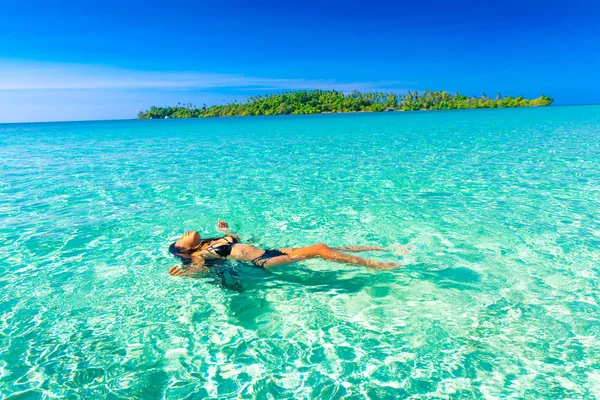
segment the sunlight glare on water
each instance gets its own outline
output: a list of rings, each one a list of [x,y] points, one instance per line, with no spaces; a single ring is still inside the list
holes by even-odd
[[[600,395],[600,297],[600,106],[527,109],[142,121],[119,121],[0,125],[0,399],[17,393],[29,398],[80,397],[201,398],[205,397],[306,398],[472,397],[485,398],[589,398]],[[322,242],[332,245],[383,245],[391,251],[366,257],[403,264],[404,268],[385,273],[316,259],[266,272],[242,263],[229,263],[205,279],[176,279],[166,273],[175,262],[167,248],[185,230],[198,229],[202,235],[214,236],[217,217],[226,220],[243,241],[263,248],[296,247]],[[413,245],[411,254],[401,255],[406,245]]]

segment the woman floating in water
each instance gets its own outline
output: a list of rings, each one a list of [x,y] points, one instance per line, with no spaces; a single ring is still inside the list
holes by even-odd
[[[331,248],[322,243],[300,248],[282,248],[274,250],[263,250],[250,245],[241,243],[238,236],[230,233],[226,222],[218,220],[218,228],[226,234],[222,238],[202,239],[196,231],[187,232],[169,247],[170,252],[182,260],[184,267],[174,266],[169,270],[169,274],[176,276],[193,276],[207,271],[207,261],[219,259],[227,259],[251,262],[260,267],[268,268],[318,257],[327,260],[342,263],[358,265],[380,270],[391,270],[399,267],[401,265],[362,259],[358,257],[340,252],[385,251],[382,247],[366,246],[355,246]]]

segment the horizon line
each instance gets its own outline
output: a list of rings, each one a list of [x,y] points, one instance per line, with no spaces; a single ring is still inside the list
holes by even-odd
[[[426,110],[404,111],[394,111],[397,113],[411,113],[417,111],[426,111],[430,112],[441,111],[466,111],[489,110],[529,109],[544,108],[565,107],[590,106],[600,106],[600,103],[580,103],[576,104],[554,104],[544,107],[516,107],[494,108],[453,109],[441,110]],[[130,118],[97,119],[65,120],[33,121],[7,122],[0,122],[0,126],[5,125],[30,124],[72,123],[75,122],[99,122],[122,121],[142,121],[135,117]],[[280,117],[291,116],[287,114],[278,114],[276,115],[240,116],[224,116],[200,118],[170,118],[166,120],[198,120],[233,117]],[[306,114],[297,114],[293,116],[335,115],[344,114],[378,114],[381,112],[340,112],[342,113],[324,114],[326,113]],[[149,119],[155,121],[164,120],[162,119]]]

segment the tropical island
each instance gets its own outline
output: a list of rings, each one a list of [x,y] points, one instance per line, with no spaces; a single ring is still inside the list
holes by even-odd
[[[426,90],[421,93],[409,91],[405,94],[374,92],[363,93],[356,91],[347,94],[334,90],[303,90],[257,96],[252,96],[241,102],[235,101],[222,105],[203,106],[199,108],[191,104],[181,104],[171,107],[152,107],[148,110],[138,112],[138,119],[192,118],[228,116],[246,116],[359,112],[436,110],[490,108],[530,107],[549,106],[554,100],[550,97],[542,95],[534,99],[526,99],[521,96],[515,97],[503,97],[499,94],[492,99],[484,94],[480,97],[469,97],[458,93],[452,94],[445,91],[430,91]]]

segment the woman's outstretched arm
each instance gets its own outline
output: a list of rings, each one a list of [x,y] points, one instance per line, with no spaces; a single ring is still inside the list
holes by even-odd
[[[169,274],[173,276],[186,277],[192,277],[197,276],[203,273],[208,271],[204,259],[197,257],[193,257],[190,265],[175,265],[169,270]]]

